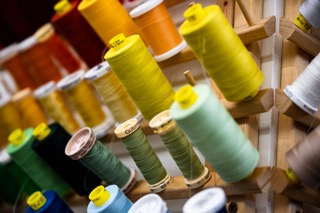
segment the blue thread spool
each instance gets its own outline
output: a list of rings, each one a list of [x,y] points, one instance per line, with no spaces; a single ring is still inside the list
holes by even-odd
[[[214,188],[210,188],[202,191],[198,193],[193,196],[184,204],[183,209],[183,213],[228,213],[228,212],[226,208],[226,196],[224,192],[221,188],[215,187]]]
[[[155,194],[150,194],[146,195],[141,198],[135,203],[133,205],[130,209],[128,213],[151,213],[149,212],[156,213],[170,213],[168,210],[166,203],[165,203],[159,195]]]
[[[119,188],[117,185],[110,185],[106,187],[105,187],[101,185],[97,187],[90,193],[89,198],[91,201],[88,206],[87,208],[87,212],[90,213],[120,213],[118,212],[124,213],[128,212],[132,205],[132,203],[124,194]]]
[[[27,207],[26,212],[27,213],[73,213],[73,212],[64,202],[58,195],[55,191],[51,190],[47,190],[43,194],[39,191],[34,192],[28,199],[27,202],[29,206]]]

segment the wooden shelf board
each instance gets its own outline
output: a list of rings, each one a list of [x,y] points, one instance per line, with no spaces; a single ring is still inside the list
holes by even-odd
[[[276,89],[275,92],[275,106],[278,110],[281,113],[286,115],[290,117],[296,121],[308,127],[310,127],[314,128],[320,124],[320,113],[318,112],[314,117],[310,115],[301,109],[289,99],[281,89]]]
[[[280,34],[285,38],[296,45],[297,46],[312,55],[315,56],[320,52],[320,40],[313,36],[309,34],[304,32],[300,29],[292,22],[288,19],[283,17],[280,20]]]
[[[262,39],[270,37],[275,31],[276,20],[274,16],[273,16],[262,19],[254,25],[250,27],[243,29],[235,29],[236,32],[244,44],[249,44],[257,41]],[[188,46],[178,54],[168,59],[158,63],[161,68],[163,68],[175,65],[196,59],[196,58],[192,51],[190,47]]]
[[[271,181],[271,188],[277,193],[285,196],[293,200],[303,203],[307,203],[313,205],[317,207],[320,207],[320,191],[300,184],[293,184],[289,179],[283,170],[277,168],[273,168],[272,170]]]

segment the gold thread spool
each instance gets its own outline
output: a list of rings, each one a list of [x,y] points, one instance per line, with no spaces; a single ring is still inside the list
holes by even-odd
[[[122,6],[120,2],[116,0],[82,0],[78,7],[79,12],[83,15],[88,22],[96,32],[105,44],[107,46],[109,46],[109,40],[116,35],[120,33],[124,33],[127,36],[140,33],[135,24],[127,12]]]
[[[45,109],[48,113],[50,117],[52,117],[55,121],[59,122],[70,134],[76,133],[75,132],[80,129],[80,126],[78,122],[77,122],[71,109],[67,102],[66,98],[64,96],[60,91],[56,89],[56,85],[54,81],[52,81],[45,84],[34,91],[34,95],[40,103]]]
[[[154,57],[156,61],[162,61],[171,57],[177,54],[184,49],[187,45],[178,32],[176,27],[173,21],[162,0],[148,0],[130,11],[130,16],[134,19],[135,23],[139,26],[146,39],[153,51],[155,56]]]
[[[81,70],[68,75],[58,82],[57,87],[65,93],[70,101],[75,110],[77,111],[84,122],[87,126],[93,129],[98,138],[103,137],[114,124],[111,120],[107,118],[107,116],[103,110],[92,88],[88,82],[84,80],[84,72],[85,71]]]
[[[135,117],[141,115],[138,111],[133,101],[116,75],[107,62],[102,62],[90,70],[85,74],[85,78],[90,81],[91,81],[101,98],[103,102],[107,105],[113,116],[118,123],[119,124],[127,120]]]
[[[26,88],[18,92],[13,95],[12,100],[15,106],[22,118],[24,123],[25,123],[25,126],[31,127],[35,127],[41,123],[47,123],[47,119],[45,114],[36,99],[32,96],[32,92],[30,88]]]

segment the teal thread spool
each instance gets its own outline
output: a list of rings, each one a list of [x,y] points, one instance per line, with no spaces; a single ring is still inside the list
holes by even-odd
[[[12,158],[20,167],[24,172],[28,174],[31,179],[44,190],[54,190],[61,196],[68,194],[69,189],[68,185],[38,156],[32,149],[32,144],[35,139],[32,134],[33,132],[33,128],[29,128],[23,131],[21,129],[17,129],[10,134],[9,139],[10,143],[7,148],[8,153]]]
[[[253,172],[259,161],[259,153],[224,107],[218,100],[208,85],[203,85],[199,84],[192,88],[188,85],[183,87],[178,90],[175,96],[175,101],[170,110],[170,114],[173,120],[175,120],[184,131],[194,146],[196,146],[210,164],[225,181],[230,182],[237,182],[247,177]]]
[[[149,185],[150,191],[158,193],[162,191],[171,183],[172,179],[163,166],[157,155],[155,153],[141,129],[139,122],[135,119],[130,119],[125,122],[115,129],[115,133],[118,138],[120,138],[126,147],[134,161]]]
[[[96,136],[91,128],[85,127],[76,132],[69,141],[66,146],[65,150],[65,154],[74,160],[78,160],[85,166],[108,184],[114,184],[118,186],[125,194],[133,187],[136,182],[136,173],[134,169],[129,169],[104,146],[100,141],[96,140]]]
[[[153,129],[154,133],[158,133],[161,138],[185,178],[185,182],[188,187],[193,188],[198,188],[204,184],[210,179],[211,175],[207,168],[203,166],[200,160],[194,151],[192,146],[184,134],[181,128],[171,119],[169,110],[167,110],[162,112],[157,115],[149,122],[149,126]]]

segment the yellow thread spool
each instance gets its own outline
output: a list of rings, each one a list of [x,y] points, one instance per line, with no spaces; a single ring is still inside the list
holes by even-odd
[[[47,123],[47,119],[45,114],[36,99],[32,96],[32,92],[30,88],[27,88],[20,91],[13,95],[12,100],[15,106],[22,118],[24,123],[25,123],[25,126],[31,127],[35,127],[41,123]]]
[[[201,4],[194,4],[185,11],[184,15],[187,20],[181,25],[180,32],[191,48],[210,76],[215,82],[227,100],[235,102],[252,99],[257,93],[259,88],[263,82],[264,76],[235,32],[225,17],[218,5],[209,6],[205,8],[202,8]]]
[[[127,36],[140,33],[133,21],[127,12],[118,0],[83,0],[78,7],[79,12],[80,12],[92,27],[106,45],[107,47],[109,44],[109,40],[113,37],[120,33],[124,33]]]
[[[112,114],[115,119],[119,124],[136,116],[141,118],[141,114],[138,111],[133,101],[116,75],[107,62],[102,62],[90,70],[85,74],[85,78],[90,81],[91,81],[94,86],[99,94],[102,100],[108,107]]]
[[[170,108],[173,101],[174,92],[172,87],[166,77],[163,73],[142,41],[139,35],[130,36],[126,38],[123,34],[119,34],[110,41],[113,47],[106,53],[104,57],[113,69],[125,87],[137,106],[139,108],[145,119],[150,120],[159,113]]]
[[[98,138],[102,137],[107,134],[108,130],[113,126],[114,122],[107,118],[107,116],[104,112],[100,103],[94,93],[93,89],[88,82],[84,81],[84,72],[85,71],[81,70],[68,75],[60,81],[58,82],[57,87],[65,93],[72,104],[74,108],[79,114],[82,119],[87,126],[93,129]]]
[[[76,119],[75,120],[74,114],[69,106],[66,99],[62,93],[58,90],[57,91],[55,82],[52,81],[45,84],[34,91],[34,95],[45,109],[48,112],[49,116],[59,123],[71,134],[75,133],[76,131],[80,129],[80,126]]]

